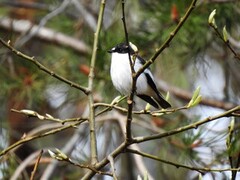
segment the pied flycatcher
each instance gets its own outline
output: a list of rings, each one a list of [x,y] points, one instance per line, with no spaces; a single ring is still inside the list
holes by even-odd
[[[134,65],[134,69],[136,73],[142,66],[145,62],[145,60],[136,54],[137,50],[137,47],[131,43],[129,43],[129,48],[126,43],[120,43],[114,47],[110,50],[108,52],[112,54],[111,61],[111,67],[110,72],[112,81],[114,86],[120,93],[124,95],[128,95],[131,91],[132,85],[132,74],[130,65],[128,52],[130,53],[131,59]],[[171,106],[163,97],[160,93],[157,88],[152,74],[149,68],[147,68],[140,75],[137,79],[136,86],[136,95],[158,109],[160,109],[160,105],[163,109],[171,107]],[[134,63],[133,58],[134,54],[136,58]]]

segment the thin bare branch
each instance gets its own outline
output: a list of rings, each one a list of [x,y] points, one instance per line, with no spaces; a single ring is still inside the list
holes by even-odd
[[[79,85],[57,74],[52,71],[40,63],[35,57],[31,57],[19,51],[12,46],[11,47],[10,42],[6,42],[2,39],[0,37],[0,43],[4,45],[4,46],[10,50],[16,55],[32,63],[36,66],[41,70],[57,79],[75,88],[80,90],[87,95],[89,94],[89,90],[85,87]]]
[[[83,128],[80,127],[80,128],[75,129],[75,131],[74,133],[65,145],[60,149],[61,151],[62,152],[68,155],[69,153],[70,155],[72,151],[77,143],[81,137],[81,133]],[[47,179],[51,179],[51,175],[55,172],[54,171],[58,166],[59,161],[53,159],[48,165],[45,169],[43,173],[42,174],[40,179],[44,180]],[[88,106],[86,106],[83,113],[81,114],[84,116],[88,113],[89,109]]]
[[[185,126],[175,129],[171,131],[168,131],[164,133],[155,134],[150,136],[141,137],[137,137],[133,139],[134,143],[139,143],[147,141],[156,139],[160,139],[166,137],[183,132],[190,129],[194,129],[198,128],[198,126],[224,117],[228,117],[233,116],[232,112],[233,113],[240,110],[240,106],[238,106],[234,108],[212,117],[211,116],[206,118],[202,120]]]
[[[10,178],[11,180],[15,180],[19,179],[19,178],[21,174],[27,167],[28,166],[30,165],[35,158],[38,158],[36,157],[40,155],[38,154],[42,152],[41,151],[37,151],[35,152],[34,152],[31,154],[20,163],[20,165],[19,165],[11,176]]]
[[[128,53],[129,61],[132,77],[132,85],[130,95],[129,95],[127,103],[128,103],[127,123],[126,124],[126,141],[129,142],[127,141],[131,142],[132,137],[131,130],[132,114],[133,108],[133,102],[134,94],[136,90],[136,87],[137,77],[135,77],[135,74],[134,65],[131,59],[130,52],[129,41],[127,29],[125,17],[125,0],[122,0],[122,19],[125,35],[125,37],[126,43],[129,49]]]
[[[0,152],[0,157],[4,155],[10,151],[11,150],[20,145],[24,143],[29,142],[36,139],[47,136],[57,133],[70,128],[75,127],[80,124],[84,122],[86,120],[81,120],[81,121],[71,124],[64,126],[63,127],[51,130],[42,134],[31,136],[29,137],[27,136],[11,145],[5,149]]]
[[[218,28],[211,23],[209,23],[210,27],[212,27],[212,28],[215,32],[217,36],[221,39],[226,46],[232,53],[237,60],[240,60],[240,56],[232,47],[229,42],[229,40],[225,40],[223,36],[219,31]]]
[[[11,109],[11,111],[16,113],[23,114],[29,117],[31,117],[29,116],[35,117],[41,120],[45,120],[61,123],[63,126],[66,123],[79,121],[82,120],[89,120],[86,118],[77,118],[61,119],[52,117],[49,115],[41,115],[38,113],[34,111],[28,110],[32,112],[31,114],[27,113],[25,112],[27,111],[22,110],[18,111],[20,110]]]
[[[232,171],[239,171],[240,169],[240,168],[232,168],[216,169],[207,168],[195,167],[189,166],[174,162],[162,159],[156,156],[154,156],[150,154],[139,151],[132,149],[127,149],[126,152],[127,152],[140,155],[141,156],[149,158],[160,162],[174,166],[177,168],[183,168],[196,171],[200,173],[207,172],[215,172]]]
[[[110,156],[107,157],[110,163],[111,168],[112,170],[113,178],[114,180],[118,180],[115,170],[114,160],[112,156],[108,155]]]
[[[34,167],[33,172],[32,170],[30,180],[34,180],[34,177],[36,173],[38,166],[40,162],[41,156],[42,158],[43,150],[41,150],[39,154],[35,164]]]
[[[100,6],[98,19],[96,32],[94,34],[94,39],[92,56],[91,60],[90,71],[88,81],[88,88],[90,93],[88,95],[89,109],[90,107],[89,115],[89,119],[90,137],[91,157],[91,163],[94,164],[98,162],[97,146],[96,139],[96,134],[95,129],[96,131],[95,124],[95,112],[93,94],[94,77],[95,75],[94,71],[95,69],[96,57],[97,53],[99,36],[102,25],[103,16],[105,7],[105,0],[102,0]]]

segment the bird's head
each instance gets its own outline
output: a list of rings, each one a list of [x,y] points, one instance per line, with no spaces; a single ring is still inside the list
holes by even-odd
[[[132,43],[130,42],[128,47],[127,43],[122,43],[118,44],[110,50],[107,51],[110,53],[117,53],[124,54],[129,52],[131,55],[136,54],[138,52],[138,48]]]

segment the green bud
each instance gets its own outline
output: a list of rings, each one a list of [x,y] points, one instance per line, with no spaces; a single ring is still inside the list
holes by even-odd
[[[188,104],[187,107],[188,108],[192,107],[192,105],[194,101],[191,99]]]
[[[201,102],[202,98],[202,97],[203,96],[199,95],[192,104],[191,107],[193,107],[197,105]]]
[[[228,33],[226,29],[226,26],[224,26],[223,31],[223,38],[225,42],[228,42]]]
[[[48,150],[49,153],[51,157],[55,159],[60,161],[65,160],[69,159],[68,158],[67,155],[62,152],[58,149],[56,147],[56,152],[54,152],[50,150]]]
[[[194,93],[192,97],[192,99],[194,102],[199,95],[200,89],[201,89],[199,85],[196,90],[195,89]]]
[[[62,158],[63,159],[68,159],[67,155],[58,149],[56,147],[56,150],[58,154],[58,156]]]
[[[149,111],[151,107],[151,106],[148,102],[145,107],[145,111]]]
[[[216,21],[215,23],[215,18],[214,18],[216,14],[216,9],[214,9],[210,14],[208,19],[208,23],[215,28],[217,28]]]
[[[200,90],[201,89],[200,86],[198,86],[196,90],[194,92],[192,97],[187,106],[189,108],[195,106],[200,102],[202,98],[200,94],[199,96]]]
[[[129,43],[130,47],[132,48],[135,53],[139,52],[138,51],[138,50],[137,46],[130,42]]]

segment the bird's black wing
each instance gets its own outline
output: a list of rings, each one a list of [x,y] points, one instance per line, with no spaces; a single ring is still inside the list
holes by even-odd
[[[141,65],[144,65],[146,62],[142,57],[137,55],[136,59],[137,58],[138,58],[140,62]],[[149,68],[150,67],[146,68],[149,69]]]
[[[147,80],[147,82],[157,95],[158,97],[158,99],[156,99],[146,95],[137,95],[141,98],[146,101],[150,104],[156,108],[159,108],[159,105],[164,108],[168,108],[172,106],[164,99],[164,98],[160,93],[157,88],[156,85],[151,76],[147,71],[143,71],[145,72],[143,73],[145,76]],[[142,57],[138,56],[137,57],[142,65],[144,65],[146,62]],[[156,102],[156,100],[159,104],[158,106]],[[150,69],[149,66],[147,69],[151,70]]]
[[[172,106],[164,99],[164,98],[160,93],[157,88],[155,83],[154,82],[152,78],[149,74],[150,73],[145,72],[144,74],[146,77],[148,85],[150,85],[150,86],[154,91],[157,95],[158,97],[159,98],[155,100],[160,104],[160,106],[164,108],[168,108]]]
[[[160,97],[163,98],[161,94],[159,92],[157,88],[155,83],[152,78],[149,74],[150,73],[145,72],[144,74],[147,80],[148,85],[150,85],[150,86],[154,91],[157,95],[158,93]]]
[[[141,95],[138,94],[137,96],[150,104],[154,107],[158,109],[159,107],[158,103],[151,97],[146,95],[143,95],[139,94]]]
[[[145,71],[143,74],[145,75],[148,83],[153,90],[154,90],[157,94],[158,92],[157,88],[153,80],[149,74],[149,73]],[[137,57],[142,65],[144,65],[146,62],[142,57],[138,56]],[[149,67],[146,69],[151,69]],[[160,96],[163,98],[161,95]]]

